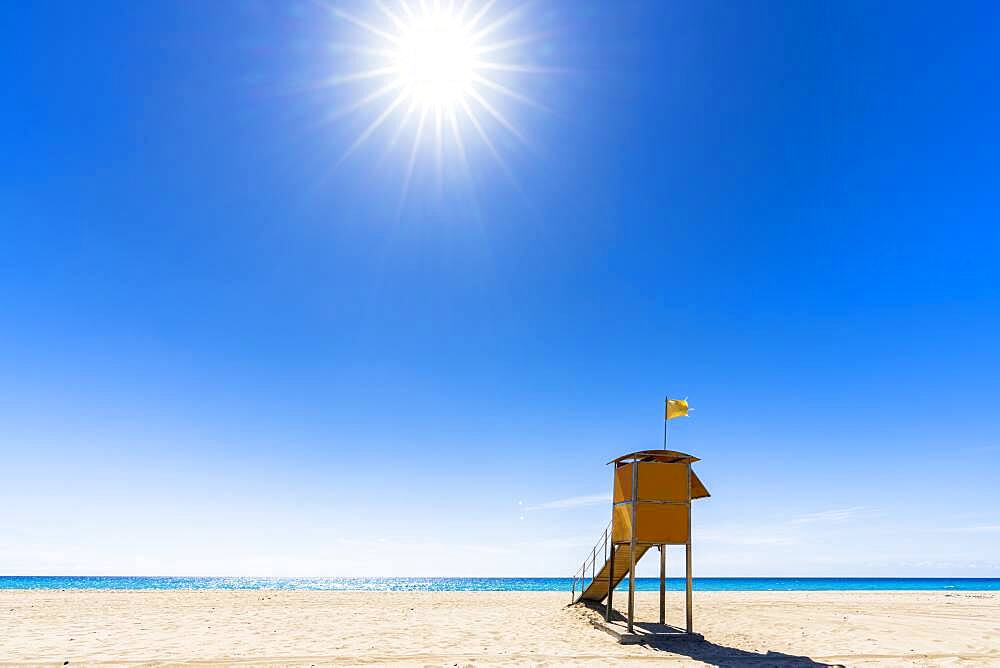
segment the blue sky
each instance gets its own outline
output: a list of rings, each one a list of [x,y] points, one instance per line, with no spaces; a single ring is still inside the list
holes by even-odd
[[[426,140],[411,154],[415,131],[394,117],[346,157],[345,152],[378,113],[380,102],[350,112],[373,82],[316,85],[362,67],[350,48],[373,38],[330,9],[379,20],[367,2],[33,3],[7,7],[0,53],[0,459],[0,572],[10,574],[569,575],[608,520],[609,458],[660,444],[663,395],[690,396],[694,415],[672,423],[671,446],[703,457],[697,469],[714,496],[695,510],[696,575],[1000,576],[1000,423],[1000,230],[1000,97],[996,84],[996,8],[987,3],[909,4],[540,2],[526,5],[497,31],[522,42],[511,56],[525,67],[501,73],[504,84],[545,109],[500,95],[497,106],[524,141],[483,113],[499,161],[469,126],[464,172],[450,149],[438,164]],[[489,17],[501,17],[517,4],[498,2]]]

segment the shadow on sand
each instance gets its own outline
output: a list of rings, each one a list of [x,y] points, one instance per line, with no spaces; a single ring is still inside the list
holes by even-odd
[[[741,666],[770,667],[821,667],[828,668],[842,665],[817,662],[806,656],[800,656],[772,651],[760,653],[717,644],[706,640],[679,637],[660,641],[647,641],[644,645],[653,651],[666,652],[685,657],[721,668],[732,668]],[[652,633],[683,633],[683,629],[647,622],[636,622],[635,626],[641,631]],[[586,601],[586,607],[604,617],[605,605]],[[625,616],[617,611],[613,611],[612,622],[625,622]]]

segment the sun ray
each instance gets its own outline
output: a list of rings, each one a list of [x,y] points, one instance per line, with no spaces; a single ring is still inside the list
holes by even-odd
[[[416,18],[416,15],[411,8],[406,0],[400,0],[400,4],[404,11],[411,19],[411,20]]]
[[[471,0],[460,0],[461,3],[458,9],[456,10],[455,15],[456,20],[461,21],[470,4]]]
[[[511,63],[476,60],[476,68],[519,73],[536,74],[548,74],[563,73],[566,71],[558,68],[541,67]]]
[[[460,104],[479,135],[481,139],[505,172],[509,172],[506,164],[490,139],[483,129],[476,114],[471,108],[467,101],[463,99]]]
[[[478,46],[473,50],[475,55],[479,55],[501,51],[530,44],[551,36],[550,33],[541,32],[509,39],[503,41],[484,44]]]
[[[401,136],[409,124],[409,120],[417,107],[416,102],[411,101],[399,122],[396,125],[388,142],[384,145],[377,163],[380,167],[390,153],[397,145]]]
[[[331,77],[321,81],[317,85],[318,88],[340,86],[346,84],[371,79],[386,77],[397,73],[397,68],[391,66],[387,66],[369,70],[361,71],[335,77]]]
[[[397,37],[374,26],[340,9],[336,8],[332,8],[329,10],[342,19],[355,25],[365,30],[374,35],[382,38],[394,44],[399,42]]]
[[[397,81],[392,81],[366,96],[360,99],[348,106],[337,110],[327,120],[334,120],[348,115],[356,111],[402,87],[401,83]]]
[[[492,105],[475,90],[469,90],[470,97],[476,101],[499,123],[527,147],[531,149],[531,145],[518,129],[514,126]]]
[[[522,103],[533,107],[542,111],[551,112],[551,109],[537,101],[527,96],[517,92],[487,77],[477,74],[473,75],[474,81],[478,82],[485,86]]]
[[[393,12],[380,0],[375,0],[376,7],[395,25],[398,30],[403,31],[407,29],[408,25]]]
[[[338,164],[343,162],[380,127],[389,116],[406,98],[406,94],[404,89],[394,100],[362,133],[350,146],[338,162]]]
[[[374,56],[387,59],[393,55],[394,50],[387,48],[377,48],[372,46],[338,42],[332,42],[325,45],[329,51],[338,53],[344,52],[370,56]]]
[[[476,24],[483,18],[496,2],[496,0],[487,0],[465,25],[466,30],[472,31]]]
[[[399,204],[400,209],[407,196],[415,165],[417,154],[421,141],[428,110],[426,106],[421,112],[420,118],[411,151],[402,188],[401,198]]]
[[[437,186],[440,191],[442,185],[443,155],[442,117],[442,108],[439,106],[434,109],[435,113],[435,165]]]
[[[479,42],[484,37],[493,32],[507,23],[520,14],[523,10],[523,6],[519,6],[506,13],[483,28],[472,34],[472,41]]]
[[[392,149],[397,143],[403,131],[409,122],[409,120],[417,106],[417,102],[415,100],[411,100],[410,104],[392,136],[387,146],[387,150]]]
[[[448,108],[448,119],[456,146],[458,151],[463,173],[468,180],[469,172],[468,162],[466,157],[464,143],[460,133],[454,108]]]

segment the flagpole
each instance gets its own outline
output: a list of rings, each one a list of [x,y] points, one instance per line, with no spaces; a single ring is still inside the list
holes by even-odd
[[[665,399],[664,427],[664,436],[663,449],[667,450],[668,434],[669,410],[669,399],[668,395]]]

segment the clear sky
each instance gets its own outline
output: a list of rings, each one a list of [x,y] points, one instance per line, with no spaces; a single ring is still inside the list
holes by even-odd
[[[497,117],[473,100],[483,135],[460,113],[465,160],[448,140],[438,158],[430,122],[420,142],[406,101],[365,137],[393,95],[372,99],[380,79],[358,76],[382,39],[344,16],[385,26],[389,20],[368,2],[20,2],[4,8],[0,60],[0,574],[570,575],[609,519],[610,458],[661,444],[663,395],[690,397],[694,415],[671,423],[671,447],[701,456],[697,469],[713,496],[695,507],[695,575],[1000,576],[1000,116],[998,12],[993,3],[564,2],[496,3],[481,21],[484,27],[521,7],[489,35],[512,66],[490,71],[506,91],[483,89]]]

